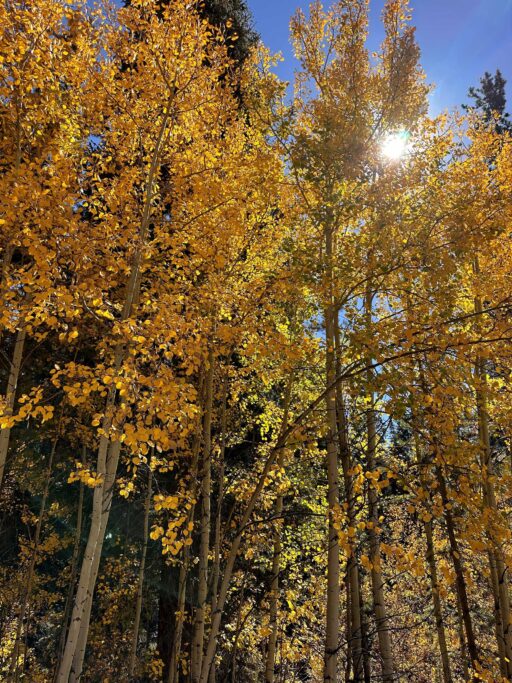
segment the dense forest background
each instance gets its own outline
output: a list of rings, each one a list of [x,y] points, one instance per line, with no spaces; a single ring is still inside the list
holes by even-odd
[[[127,0],[122,7],[71,0],[8,0],[0,5],[0,335],[0,679],[9,683],[145,682],[180,683],[447,683],[512,681],[511,571],[512,563],[512,173],[511,128],[502,73],[485,73],[458,112],[432,117],[427,110],[428,76],[424,74],[407,0],[387,0],[382,16],[385,38],[377,54],[367,51],[368,1],[317,3],[291,17],[291,40],[299,65],[293,88],[277,79],[274,58],[260,41],[244,0]]]

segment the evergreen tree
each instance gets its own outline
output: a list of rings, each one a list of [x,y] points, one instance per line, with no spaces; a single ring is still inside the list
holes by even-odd
[[[464,105],[464,109],[468,110],[474,109],[482,113],[484,119],[488,122],[492,121],[494,117],[499,116],[496,120],[496,130],[500,133],[506,131],[510,131],[512,127],[509,114],[506,110],[506,80],[498,68],[493,77],[489,72],[485,72],[484,76],[480,79],[480,87],[470,87],[468,91],[468,96],[474,100],[474,105]]]
[[[226,30],[227,43],[231,45],[232,55],[236,63],[241,63],[246,59],[251,49],[257,41],[259,37],[253,27],[252,16],[245,0],[207,0],[204,2],[200,3],[200,8],[205,17],[214,25]]]

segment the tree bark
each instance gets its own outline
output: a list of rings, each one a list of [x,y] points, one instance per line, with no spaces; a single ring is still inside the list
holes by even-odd
[[[24,328],[20,328],[17,332],[12,359],[10,366],[5,397],[5,404],[4,416],[8,418],[12,417],[13,413],[22,361],[24,347],[26,336],[26,332]],[[11,427],[9,426],[0,429],[0,488],[1,488],[4,476],[10,441]]]
[[[333,227],[328,224],[325,229],[325,240],[328,281],[327,303],[324,313],[326,336],[326,393],[325,397],[327,420],[327,464],[328,535],[326,615],[326,628],[324,662],[324,683],[337,683],[340,595],[340,568],[338,527],[340,521],[335,518],[339,513],[339,491],[338,468],[336,393],[335,387],[336,371],[335,344],[336,309],[334,305],[333,280]]]
[[[504,676],[512,680],[512,634],[510,620],[510,602],[508,580],[508,569],[505,563],[501,546],[495,535],[492,525],[499,517],[494,487],[492,480],[493,472],[489,428],[489,419],[487,405],[487,393],[485,364],[479,356],[476,362],[475,373],[478,384],[476,392],[476,403],[477,407],[479,440],[480,444],[484,511],[488,510],[490,521],[486,530],[490,545],[489,552],[489,558],[491,581],[491,585],[495,607],[495,628],[501,669]],[[482,302],[477,298],[475,307],[477,314],[482,312]]]
[[[237,659],[239,638],[241,634],[243,625],[242,620],[242,611],[245,594],[245,577],[242,586],[241,595],[238,609],[234,643],[233,645],[231,669],[231,683],[237,683]]]
[[[114,442],[110,450],[105,477],[104,494],[101,501],[97,543],[90,566],[83,602],[83,607],[79,625],[76,636],[76,646],[73,654],[71,670],[69,676],[70,683],[76,683],[81,677],[87,642],[93,599],[94,590],[99,570],[103,544],[112,502],[115,479],[121,446],[120,442]],[[82,568],[86,559],[87,550],[86,546]],[[75,597],[75,609],[77,605],[77,597]],[[93,497],[93,515],[94,513],[94,495]],[[80,580],[76,595],[80,589]],[[70,629],[73,624],[73,614]],[[82,579],[82,572],[79,578]]]
[[[459,546],[456,536],[454,523],[447,491],[446,483],[444,475],[439,464],[436,468],[436,473],[444,511],[444,517],[448,535],[451,558],[455,573],[456,581],[456,589],[462,615],[462,620],[464,625],[467,647],[473,670],[476,664],[480,664],[480,659],[475,637],[470,611],[466,584]]]
[[[349,655],[347,659],[352,661],[354,683],[360,683],[364,677],[363,655],[360,577],[355,544],[351,540],[351,551],[346,561],[347,585],[347,601],[348,645]],[[337,432],[343,476],[345,500],[349,526],[355,530],[357,522],[356,517],[355,500],[353,492],[352,457],[348,436],[347,418],[342,383],[337,383],[336,390]],[[336,376],[341,375],[341,361],[340,356],[341,350],[339,324],[336,319],[335,330],[336,360]],[[348,661],[346,668],[350,668]]]
[[[70,577],[68,591],[65,604],[62,622],[57,661],[60,661],[64,650],[69,622],[73,603],[73,598],[77,574],[80,551],[83,517],[84,489],[84,483],[80,480],[79,491],[79,495],[77,509],[77,519],[75,533],[75,538],[70,567]],[[82,464],[86,466],[86,448],[83,444],[82,451]],[[53,682],[56,679],[57,671],[54,671]]]
[[[283,507],[283,494],[279,493],[276,499],[274,510],[275,519],[272,567],[271,571],[270,606],[269,627],[271,631],[268,641],[265,669],[265,683],[274,683],[278,634],[279,582],[281,567],[281,554],[282,550],[281,535],[281,530]],[[295,373],[291,372],[285,391],[283,414],[282,429],[286,429],[288,425],[289,408],[294,377]],[[280,471],[284,468],[284,459],[285,449],[281,448],[277,461]]]
[[[208,592],[208,566],[210,542],[211,518],[211,454],[212,449],[211,432],[213,404],[214,357],[212,347],[210,347],[208,358],[208,370],[206,380],[206,397],[203,424],[203,445],[201,483],[201,515],[199,561],[199,572],[197,596],[197,604],[195,612],[191,656],[191,683],[198,683],[201,673],[201,666],[203,659],[203,653],[206,611]]]
[[[442,607],[439,591],[439,586],[433,538],[433,528],[432,519],[424,524],[426,541],[426,558],[429,569],[429,574],[434,614],[438,643],[441,659],[443,675],[443,683],[453,683],[446,638]]]
[[[190,547],[186,546],[184,550],[182,563],[180,567],[178,582],[177,608],[174,615],[174,630],[171,645],[171,649],[167,679],[167,683],[178,683],[179,677],[179,666],[183,635],[183,629],[185,617],[187,581],[190,563]]]
[[[179,662],[182,643],[185,615],[187,582],[190,563],[190,546],[185,546],[178,581],[178,591],[177,608],[175,616],[175,624],[168,670],[167,683],[178,683],[179,675]],[[198,427],[192,449],[192,460],[190,473],[191,485],[191,499],[195,500],[197,492],[197,477],[199,453],[202,439],[200,431]],[[188,523],[193,522],[195,511],[195,504],[193,501],[188,517]],[[199,383],[202,386],[202,377]]]
[[[457,618],[459,641],[464,680],[465,682],[470,680],[468,662],[468,655],[466,645],[466,641],[464,628],[464,624],[460,602],[458,593],[456,590],[456,600]]]
[[[493,468],[490,439],[487,391],[487,378],[485,366],[485,361],[478,353],[475,365],[475,376],[477,381],[476,394],[476,402],[478,422],[478,432],[481,452],[484,507],[490,511],[491,525],[487,528],[487,533],[491,546],[489,550],[489,556],[491,583],[495,606],[495,626],[501,670],[505,677],[512,680],[512,638],[508,570],[505,562],[501,545],[493,531],[492,522],[498,519],[499,515],[492,478],[493,474]],[[477,316],[477,326],[479,325],[483,312],[482,298],[475,296],[474,309]],[[479,277],[480,269],[478,256],[473,261],[473,272]]]
[[[141,616],[142,609],[145,568],[149,535],[149,519],[151,503],[153,473],[151,467],[151,458],[148,463],[148,472],[147,491],[145,500],[143,530],[143,542],[141,558],[138,577],[138,583],[134,624],[129,665],[129,680],[133,679],[136,661],[137,649]]]
[[[217,642],[222,616],[232,576],[238,552],[244,532],[265,485],[268,476],[272,467],[278,456],[280,449],[286,445],[286,440],[290,435],[290,429],[280,431],[280,435],[274,448],[272,448],[252,493],[244,512],[239,526],[231,543],[227,557],[217,600],[217,607],[215,612],[212,616],[212,622],[207,646],[202,665],[200,683],[207,683],[211,666],[216,652]]]
[[[215,523],[214,553],[212,572],[212,584],[211,612],[212,616],[216,612],[220,573],[221,550],[222,534],[222,510],[224,495],[225,459],[227,428],[227,404],[228,380],[227,373],[224,382],[224,387],[221,412],[220,439],[219,469],[218,480],[219,480],[217,505]],[[209,683],[215,683],[216,679],[216,666],[214,660],[211,667]]]
[[[499,596],[499,581],[495,555],[489,547],[487,555],[490,569],[491,589],[493,600],[493,606],[495,634],[497,644],[501,675],[506,678],[508,677],[506,657],[504,633]]]
[[[453,679],[451,669],[446,637],[442,605],[440,594],[433,535],[433,524],[432,519],[424,522],[424,526],[426,542],[426,559],[429,570],[429,575],[437,637],[443,672],[443,683],[453,683]],[[428,491],[429,487],[425,470],[426,466],[431,465],[423,454],[420,445],[420,439],[417,416],[412,405],[411,407],[414,445],[416,461],[420,470],[420,480],[424,491]],[[422,380],[424,384],[423,374],[421,373]]]
[[[394,679],[394,670],[388,617],[385,603],[384,582],[381,570],[380,536],[378,531],[379,517],[377,492],[372,480],[368,480],[369,519],[370,523],[368,531],[371,568],[371,579],[373,603],[382,669],[382,679],[384,683],[391,683]],[[377,439],[377,431],[375,405],[375,399],[373,391],[373,374],[371,370],[367,372],[368,400],[369,406],[366,412],[367,430],[367,467],[369,472],[374,473],[376,469]],[[366,292],[365,301],[368,340],[372,334],[372,309],[373,295],[369,281]]]

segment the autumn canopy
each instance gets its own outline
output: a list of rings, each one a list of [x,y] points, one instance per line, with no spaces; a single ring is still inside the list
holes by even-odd
[[[382,15],[384,39],[376,54],[367,48],[369,0],[318,1],[291,17],[290,34],[298,65],[294,84],[283,83],[275,74],[276,60],[258,39],[243,0],[135,0],[111,5],[80,0],[5,0],[0,5],[0,680],[9,683],[393,683],[505,683],[512,680],[512,141],[501,74],[486,76],[466,109],[433,117],[428,111],[429,77],[423,71],[408,0],[386,0]]]

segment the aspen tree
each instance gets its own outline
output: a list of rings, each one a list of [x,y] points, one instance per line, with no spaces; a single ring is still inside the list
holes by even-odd
[[[381,560],[379,530],[379,515],[377,495],[377,491],[374,485],[374,480],[370,478],[368,484],[369,516],[369,545],[371,568],[371,577],[373,601],[382,667],[383,680],[387,683],[394,680],[394,672],[389,619],[386,608],[384,590],[384,581],[381,566]],[[378,439],[375,406],[375,398],[372,386],[373,382],[371,371],[368,371],[367,381],[370,388],[367,397],[368,407],[366,411],[367,435],[367,449],[366,454],[368,471],[371,475],[376,472],[376,459]],[[365,298],[366,330],[369,340],[372,335],[372,302],[374,294],[371,288],[371,279],[369,279]],[[372,362],[370,357],[368,364]]]
[[[144,181],[144,195],[136,244],[132,257],[120,319],[121,323],[128,323],[138,302],[141,287],[143,256],[147,244],[160,171],[164,156],[168,153],[170,134],[180,107],[198,96],[205,78],[214,90],[222,87],[212,78],[213,66],[206,68],[196,47],[204,44],[203,27],[183,6],[172,7],[174,33],[164,35],[164,24],[151,17],[149,11],[134,5],[123,11],[127,21],[146,21],[147,33],[144,44],[138,44],[139,51],[145,49],[148,61],[152,65],[162,107],[162,111],[154,131],[155,136],[149,150],[149,163]],[[76,680],[81,673],[85,651],[92,600],[111,503],[121,447],[120,437],[114,431],[122,429],[122,424],[116,424],[115,415],[118,399],[115,386],[110,383],[105,407],[96,468],[97,484],[94,489],[92,520],[75,599],[74,609],[57,680]],[[159,59],[152,51],[152,40],[163,40],[165,48],[173,54],[163,74],[159,71]],[[111,373],[118,377],[126,357],[125,343],[117,342],[114,348]],[[178,68],[179,56],[186,61],[189,72],[183,73]],[[223,51],[216,55],[218,69],[222,69]],[[199,84],[193,80],[197,74],[201,77]],[[196,107],[201,108],[201,100],[196,100]],[[114,80],[114,88],[123,84]],[[125,124],[122,110],[120,123]],[[119,97],[126,94],[121,91]]]
[[[56,256],[56,243],[61,242],[61,249],[77,222],[71,209],[79,193],[77,172],[83,141],[88,133],[87,109],[88,69],[96,58],[98,46],[96,34],[80,2],[74,10],[59,0],[38,0],[29,6],[24,3],[6,3],[0,10],[0,32],[2,43],[2,61],[0,73],[2,148],[4,167],[1,178],[0,227],[0,246],[2,253],[0,333],[11,332],[15,337],[2,409],[3,417],[0,427],[0,488],[3,480],[9,448],[16,397],[27,339],[46,324],[54,327],[58,323],[51,308],[49,291],[59,280],[59,266],[52,263]]]
[[[22,328],[17,331],[12,359],[10,366],[5,398],[5,404],[3,408],[3,418],[5,425],[0,428],[0,485],[3,480],[9,447],[11,430],[9,421],[13,414],[14,407],[17,389],[21,368],[26,336],[26,330]]]
[[[489,531],[491,547],[489,551],[489,557],[491,580],[496,608],[495,613],[498,646],[500,653],[500,663],[503,675],[509,679],[512,675],[512,642],[508,572],[499,543],[493,537],[492,529]],[[486,362],[478,352],[475,360],[476,400],[479,445],[481,450],[482,482],[484,505],[494,517],[499,516],[493,482],[493,470],[489,426],[488,397]],[[474,300],[474,311],[476,315],[476,327],[477,333],[482,327],[482,320],[484,308],[481,297],[477,293]],[[478,252],[473,261],[472,268],[475,278],[481,277]]]
[[[148,461],[148,471],[147,490],[144,507],[142,551],[139,570],[134,624],[128,675],[133,678],[135,669],[142,607],[146,560],[149,537],[149,519],[151,504],[153,477],[151,466],[151,460]]]
[[[214,551],[212,574],[212,582],[211,615],[216,611],[217,599],[220,578],[221,562],[222,524],[225,483],[225,464],[227,429],[227,396],[229,388],[227,370],[223,382],[222,404],[220,411],[220,444],[219,451],[217,507],[215,518]],[[211,668],[210,675],[210,683],[215,683],[216,679],[216,667],[214,661]]]
[[[281,519],[283,512],[283,495],[279,493],[276,499],[274,511],[276,528],[274,534],[274,540],[271,573],[269,627],[271,631],[268,642],[265,669],[265,683],[274,683],[278,634],[279,623],[278,625],[279,589],[279,577],[281,570],[281,555],[282,551],[281,534]],[[282,431],[286,430],[288,423],[288,416],[293,385],[293,378],[294,374],[292,369],[289,377],[285,391],[283,411]],[[284,449],[282,449],[276,463],[281,471],[284,466]]]
[[[434,615],[436,627],[438,644],[440,652],[443,675],[443,683],[453,683],[453,680],[447,644],[446,632],[440,593],[440,587],[435,552],[432,515],[427,511],[427,518],[424,523],[425,536],[426,542],[426,558],[428,565]],[[413,414],[412,420],[414,433],[414,446],[416,458],[420,469],[420,476],[422,480],[422,485],[427,489],[427,482],[424,470],[428,464],[422,457],[417,421],[412,408]]]
[[[383,15],[386,37],[382,47],[379,68],[373,72],[365,47],[368,16],[366,2],[336,2],[329,12],[323,12],[319,3],[311,5],[309,23],[300,11],[292,21],[292,38],[303,70],[297,84],[297,109],[300,113],[295,134],[297,140],[294,161],[299,195],[313,227],[321,233],[325,251],[324,270],[323,314],[326,338],[326,379],[328,501],[330,518],[335,516],[339,507],[338,482],[338,456],[335,435],[337,431],[336,416],[334,334],[338,309],[335,304],[339,274],[334,272],[336,235],[342,228],[344,191],[348,200],[353,179],[364,177],[377,141],[389,127],[413,123],[423,109],[425,92],[417,62],[418,54],[412,29],[408,25],[408,3],[390,2],[386,4]],[[339,547],[334,538],[335,527],[340,525],[332,519],[328,539],[329,550],[324,680],[336,681],[339,623]],[[374,576],[373,587],[385,680],[392,678],[391,649],[381,579]],[[369,421],[369,453],[374,450],[376,434]],[[375,532],[372,528],[370,533],[375,561],[374,575],[377,570]],[[343,253],[344,241],[340,240],[338,249]]]
[[[27,574],[26,585],[19,612],[14,647],[12,653],[8,681],[11,683],[19,680],[19,659],[22,636],[22,629],[26,619],[27,610],[29,609],[30,600],[33,588],[33,583],[36,564],[38,559],[39,547],[48,500],[56,450],[60,434],[63,409],[57,427],[57,432],[53,439],[48,462],[47,473],[36,526],[33,543],[33,547]]]
[[[187,584],[190,565],[190,546],[187,545],[184,550],[179,575],[177,597],[177,608],[174,618],[174,628],[168,674],[168,683],[177,683],[179,674],[180,657],[182,644],[183,626],[185,619],[185,611]],[[199,453],[201,445],[201,439],[198,429],[194,438],[194,443],[192,449],[192,459],[190,471],[190,476],[191,496],[192,502],[189,513],[187,518],[189,525],[192,525],[196,506],[197,486],[199,459]]]
[[[191,674],[193,683],[197,683],[199,679],[203,654],[203,649],[208,591],[209,559],[211,520],[211,494],[212,422],[215,364],[213,350],[211,346],[208,355],[208,367],[206,375],[205,403],[203,421],[203,447],[200,477],[201,481],[200,527],[199,572],[197,595],[197,604],[194,617],[194,630],[192,642],[191,663]]]
[[[75,535],[72,555],[70,565],[70,576],[69,585],[64,608],[61,628],[61,632],[57,654],[58,660],[62,655],[66,640],[66,636],[72,609],[75,584],[76,581],[80,554],[82,530],[84,511],[84,482],[80,479],[79,488],[79,493],[77,509]],[[84,444],[82,447],[82,466],[87,467],[87,449]]]
[[[367,674],[364,670],[365,660],[367,656],[363,642],[363,616],[361,606],[362,602],[360,574],[355,544],[353,544],[346,560],[347,584],[348,591],[347,600],[347,620],[349,628],[349,650],[352,660],[354,681],[362,681],[364,674],[366,682]],[[355,500],[353,474],[353,460],[349,440],[345,400],[343,392],[343,385],[339,382],[336,387],[337,417],[337,427],[344,486],[344,495],[347,508],[348,523],[351,528],[355,529],[357,525],[357,515],[355,507]],[[336,357],[336,377],[340,376],[342,372],[341,359],[342,348],[341,350],[339,316],[335,331]],[[347,670],[351,664],[347,662]]]

